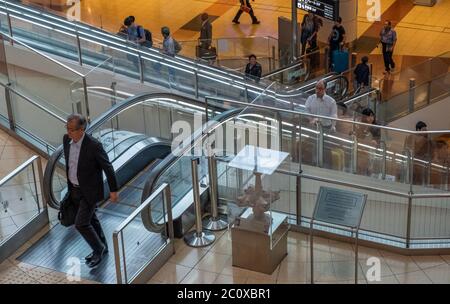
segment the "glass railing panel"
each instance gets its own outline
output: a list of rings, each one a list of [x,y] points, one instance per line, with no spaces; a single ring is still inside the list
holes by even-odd
[[[60,54],[72,59],[77,59],[77,47],[75,35],[58,31],[51,27],[32,23],[25,18],[21,18],[12,16],[10,17],[13,37],[16,37],[33,48],[43,51],[48,51],[52,53],[56,51]]]
[[[446,239],[448,244],[450,233],[450,223],[449,219],[450,213],[450,198],[442,198],[413,199],[413,202],[411,212],[411,238],[417,240],[413,240],[415,246],[424,248],[431,240],[429,239],[437,238]]]
[[[7,64],[9,78],[12,88],[28,96],[33,96],[34,99],[38,100],[46,107],[66,113],[70,113],[75,112],[78,106],[76,101],[72,100],[71,95],[71,84],[79,79],[79,75],[58,63],[41,56],[19,46],[13,48],[6,48],[5,57]],[[47,72],[43,73],[44,69]]]
[[[154,258],[156,258],[160,251],[171,242],[167,229],[162,234],[158,233],[150,232],[144,225],[141,218],[141,213],[137,213],[133,218],[127,220],[116,229],[121,229],[115,232],[113,237],[115,246],[116,262],[116,268],[121,270],[116,272],[122,283],[131,283]],[[164,227],[168,222],[167,217],[162,215],[167,213],[167,208],[165,204],[164,191],[157,194],[149,205],[152,212],[153,222],[161,219]]]
[[[430,91],[429,90],[429,83],[425,83],[423,84],[415,87],[414,92],[414,110],[417,110],[427,105],[428,103]]]
[[[198,81],[199,95],[203,97],[212,96],[227,98],[240,101],[247,101],[252,93],[250,88],[245,92],[244,82],[231,80],[225,78],[219,77],[211,73],[203,73],[198,75]]]
[[[441,75],[441,76],[435,79],[433,79],[429,85],[430,86],[429,91],[430,103],[434,102],[435,100],[439,100],[439,98],[447,96],[450,92],[450,73],[446,73],[445,75]]]
[[[44,205],[42,197],[42,192],[38,172],[38,162],[41,158],[37,158],[25,167],[13,177],[0,185],[0,199],[2,212],[0,218],[1,229],[0,232],[0,245],[7,240],[44,209]]]
[[[23,130],[25,130],[52,146],[55,147],[59,146],[65,133],[65,119],[68,114],[58,111],[51,107],[47,108],[53,115],[46,111],[33,105],[28,101],[21,97],[11,92],[11,101],[15,124]],[[32,138],[28,138],[23,133],[17,133],[27,140],[32,141]]]
[[[104,113],[118,102],[115,97],[117,86],[114,70],[115,71],[112,57],[107,57],[107,59],[85,73],[84,77],[81,77],[71,84],[71,92],[72,100],[81,106],[83,113],[87,113],[85,98],[86,100],[87,97],[89,109],[89,116],[91,121]]]

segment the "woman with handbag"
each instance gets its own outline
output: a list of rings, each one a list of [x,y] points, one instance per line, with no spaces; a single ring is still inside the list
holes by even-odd
[[[233,20],[232,22],[235,24],[240,24],[239,19],[243,12],[247,12],[250,16],[252,19],[252,24],[260,24],[260,22],[256,17],[250,3],[250,0],[240,0],[240,4],[241,4],[240,8]],[[254,1],[256,0],[252,0]]]

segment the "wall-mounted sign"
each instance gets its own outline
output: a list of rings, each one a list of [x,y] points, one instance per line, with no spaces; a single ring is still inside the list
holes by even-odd
[[[297,0],[297,7],[302,10],[313,13],[317,15],[325,18],[331,20],[336,20],[339,15],[339,0]]]

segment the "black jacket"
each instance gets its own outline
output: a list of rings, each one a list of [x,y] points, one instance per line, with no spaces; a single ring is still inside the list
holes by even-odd
[[[261,77],[262,71],[262,66],[258,63],[256,63],[252,68],[249,62],[246,66],[245,72],[246,76],[249,76],[255,79],[259,79]]]
[[[368,87],[369,83],[370,69],[368,65],[363,63],[359,63],[356,68],[355,67],[354,73],[356,77],[357,84],[363,84]]]
[[[199,36],[200,42],[200,44],[204,46],[204,48],[208,48],[211,44],[212,36],[212,25],[209,20],[203,24],[202,25],[200,32],[200,38]]]
[[[80,149],[77,172],[77,176],[81,192],[89,204],[95,204],[101,201],[105,198],[104,195],[103,176],[102,171],[104,171],[108,182],[109,188],[111,192],[116,192],[118,189],[115,172],[101,143],[86,133]],[[66,171],[67,177],[69,176],[69,158],[70,142],[71,140],[66,133],[63,139],[64,154],[66,161]],[[73,186],[68,178],[67,178],[69,192]]]

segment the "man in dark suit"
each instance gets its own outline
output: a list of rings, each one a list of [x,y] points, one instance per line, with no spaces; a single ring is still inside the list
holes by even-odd
[[[64,154],[66,161],[66,170],[68,181],[68,187],[72,203],[78,204],[78,211],[75,220],[75,227],[94,251],[85,258],[88,266],[92,268],[99,264],[103,257],[108,251],[106,239],[99,221],[95,213],[98,202],[104,200],[103,176],[102,171],[104,171],[107,178],[110,191],[110,198],[112,202],[116,202],[118,189],[114,170],[101,143],[89,135],[85,133],[86,125],[86,120],[82,115],[76,114],[71,114],[67,119],[67,134],[63,137]]]
[[[239,20],[240,17],[244,11],[248,12],[252,20],[252,24],[260,24],[260,22],[256,17],[250,3],[250,0],[240,0],[241,6],[239,10],[234,18],[232,22],[235,24],[239,24],[240,23]],[[252,0],[254,1],[256,0]]]
[[[199,41],[200,39],[200,45],[202,49],[207,49],[211,46],[212,38],[212,25],[210,21],[209,20],[209,16],[207,13],[203,13],[201,16],[202,23],[201,27]]]

